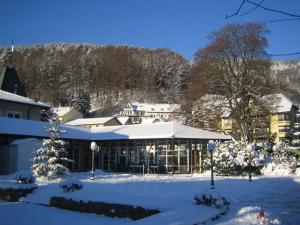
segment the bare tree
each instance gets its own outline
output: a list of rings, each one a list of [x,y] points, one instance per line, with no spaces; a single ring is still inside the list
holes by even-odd
[[[205,81],[209,86],[210,92],[217,93],[225,97],[227,101],[225,106],[229,109],[232,118],[236,121],[240,132],[240,138],[249,141],[253,141],[254,126],[257,122],[257,118],[267,112],[268,108],[266,101],[264,101],[263,95],[270,93],[275,89],[270,88],[270,61],[265,51],[267,45],[267,41],[265,37],[268,31],[264,25],[260,23],[248,23],[243,25],[237,24],[233,24],[227,25],[220,30],[213,33],[210,37],[211,42],[207,47],[198,50],[195,55],[195,61],[194,66],[201,68],[198,74],[198,78]]]

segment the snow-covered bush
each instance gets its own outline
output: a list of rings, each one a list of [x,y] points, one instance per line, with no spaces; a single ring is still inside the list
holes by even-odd
[[[273,147],[273,151],[270,158],[268,163],[267,163],[263,169],[263,173],[267,175],[267,174],[272,175],[286,175],[293,174],[296,172],[297,162],[296,158],[292,155],[291,147],[286,143],[285,142],[281,142],[279,143]]]
[[[80,181],[76,179],[72,178],[68,179],[67,179],[61,182],[60,182],[59,186],[61,187],[64,192],[71,192],[82,189],[83,187],[83,183]]]
[[[55,179],[67,175],[69,172],[68,168],[64,165],[64,163],[72,160],[66,159],[67,153],[65,149],[66,142],[59,140],[61,131],[58,127],[58,121],[55,117],[50,120],[51,127],[47,130],[51,139],[44,139],[41,148],[37,150],[35,157],[33,159],[33,163],[32,170],[35,176],[40,177],[44,176],[49,178],[47,179]]]
[[[232,176],[249,174],[249,172],[258,174],[260,173],[259,164],[259,158],[258,152],[256,152],[252,145],[249,145],[245,142],[236,142],[231,141],[227,142],[221,143],[216,143],[216,148],[213,153],[214,167],[214,171],[221,175],[232,175]],[[210,155],[204,160],[204,168],[208,170],[210,167]]]
[[[31,171],[23,171],[16,173],[15,178],[15,179],[17,183],[26,184],[31,184],[35,183],[36,179],[33,175]]]

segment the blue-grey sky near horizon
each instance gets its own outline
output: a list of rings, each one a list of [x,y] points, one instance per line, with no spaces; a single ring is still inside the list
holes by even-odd
[[[280,14],[263,10],[259,8],[244,16],[235,16],[225,20],[225,16],[234,13],[243,0],[85,0],[25,0],[0,0],[1,4],[0,37],[0,46],[9,46],[12,39],[16,45],[25,45],[55,43],[83,43],[129,45],[150,48],[167,48],[175,51],[191,61],[196,50],[204,47],[210,42],[207,38],[210,33],[219,29],[229,23],[241,23],[259,21],[266,21],[291,18]],[[267,22],[270,33],[267,37],[269,41],[268,53],[273,54],[300,52],[300,20],[290,20],[273,23]],[[300,0],[264,0],[262,5],[271,8],[289,12],[295,14],[300,14]],[[273,59],[300,59],[300,55],[285,57],[281,56]],[[246,3],[240,12],[243,13],[254,7]],[[262,0],[252,0],[258,3]]]

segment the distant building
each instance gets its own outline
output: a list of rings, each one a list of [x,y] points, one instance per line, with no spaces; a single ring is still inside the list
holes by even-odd
[[[13,65],[7,65],[6,67],[0,75],[0,90],[1,90],[12,93],[22,96],[26,97],[26,94],[24,86],[21,81],[15,68]]]
[[[61,123],[66,123],[73,120],[82,118],[84,116],[79,111],[74,108],[70,107],[56,107],[58,108],[54,108],[54,112],[57,114],[58,118]]]
[[[78,119],[65,123],[68,125],[84,127],[89,128],[96,128],[100,127],[113,126],[122,125],[122,124],[119,120],[114,117],[103,117],[99,118],[86,118]]]
[[[275,137],[275,141],[278,142],[284,139],[289,135],[291,135],[296,119],[297,110],[300,109],[295,105],[294,105],[292,101],[282,94],[277,94],[276,97],[277,101],[274,108],[271,112],[270,117],[270,130],[271,134],[276,134]]]
[[[6,117],[18,119],[37,120],[41,120],[41,110],[47,109],[47,110],[51,108],[51,106],[45,103],[39,102],[26,97],[21,96],[8,92],[0,90],[0,116],[2,117]]]
[[[143,120],[147,118],[164,118],[168,120],[172,119],[178,112],[180,108],[180,105],[176,104],[153,104],[145,103],[133,102],[127,104],[120,113],[121,116],[127,116],[131,118],[132,119],[132,123],[142,123],[142,119]]]
[[[275,139],[275,142],[279,142],[289,137],[288,136],[292,134],[294,125],[296,121],[296,115],[298,108],[292,101],[282,94],[278,94],[270,96],[265,96],[272,104],[268,105],[270,108],[268,113],[264,115],[258,115],[253,125],[253,137],[256,142],[262,142],[267,140],[274,135]],[[226,99],[219,95],[205,95],[201,101],[201,105],[196,108],[194,113],[197,113],[202,116],[203,122],[200,127],[208,130],[215,131],[221,131],[224,133],[232,135],[239,133],[239,127],[236,121],[232,117],[230,111],[226,105]],[[208,115],[202,114],[198,112],[202,110],[208,112]]]

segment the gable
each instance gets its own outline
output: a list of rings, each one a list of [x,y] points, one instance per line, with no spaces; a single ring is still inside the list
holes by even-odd
[[[20,80],[16,70],[14,66],[12,65],[7,65],[5,69],[0,75],[0,90],[1,90],[12,93],[22,96],[26,96],[26,94],[24,86]]]

